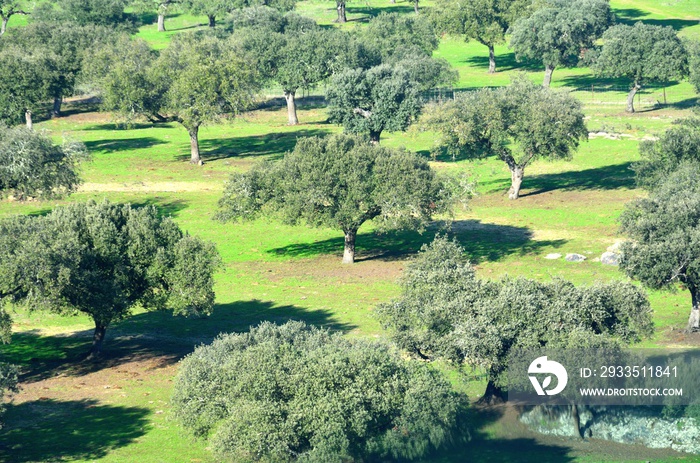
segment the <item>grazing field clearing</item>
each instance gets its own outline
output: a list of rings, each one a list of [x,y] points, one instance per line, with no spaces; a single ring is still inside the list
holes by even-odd
[[[586,67],[554,71],[553,86],[569,88],[583,102],[591,136],[569,161],[537,161],[526,169],[521,199],[508,201],[509,171],[502,162],[492,159],[470,161],[430,156],[434,135],[415,126],[406,133],[383,134],[382,145],[404,147],[430,158],[436,170],[467,171],[476,180],[478,193],[467,210],[457,210],[423,232],[378,233],[370,222],[359,229],[357,245],[358,262],[350,267],[340,264],[344,236],[339,231],[288,226],[267,218],[241,224],[212,221],[228,174],[248,170],[255,161],[279,159],[294,147],[297,138],[339,132],[340,127],[328,124],[321,98],[300,98],[299,126],[288,126],[282,100],[222,123],[203,127],[200,133],[203,167],[190,166],[188,131],[176,124],[139,123],[127,128],[78,100],[67,103],[64,117],[35,124],[58,139],[68,137],[84,141],[94,158],[83,170],[85,182],[79,192],[61,201],[0,202],[0,215],[45,213],[58,205],[94,198],[156,206],[162,214],[172,216],[184,230],[218,245],[225,267],[216,275],[216,303],[212,317],[186,320],[166,313],[141,311],[108,329],[104,361],[96,365],[80,362],[90,343],[92,323],[86,316],[65,317],[14,309],[13,342],[0,348],[8,361],[22,366],[22,388],[8,407],[0,440],[0,462],[78,461],[125,462],[210,462],[214,459],[202,443],[189,438],[171,419],[169,402],[178,360],[200,344],[210,342],[220,333],[243,331],[262,321],[301,320],[343,332],[352,337],[385,337],[372,311],[399,293],[397,282],[407,261],[438,233],[446,233],[464,246],[480,277],[523,276],[544,280],[560,277],[580,284],[626,278],[616,267],[604,266],[594,260],[620,238],[617,220],[626,202],[645,195],[635,188],[631,164],[638,159],[638,142],[658,136],[674,119],[690,115],[697,95],[686,81],[647,90],[640,95],[640,111],[632,115],[624,113],[627,82],[598,79]],[[429,459],[442,462],[497,462],[700,461],[700,458],[668,451],[596,441],[576,442],[538,435],[527,430],[511,408],[475,409],[473,419],[477,424],[472,445]],[[447,36],[436,53],[460,71],[454,91],[508,84],[514,73],[523,71],[537,83],[543,76],[540,67],[518,62],[506,46],[496,47],[498,74],[488,76],[486,47]],[[683,36],[700,37],[700,1],[613,0],[612,4],[621,19],[674,26]],[[700,337],[682,335],[691,301],[688,293],[649,292],[657,333],[645,346],[698,346]],[[167,33],[157,33],[154,23],[142,27],[137,35],[163,49],[173,34],[205,26],[206,18],[176,13],[167,17]],[[361,27],[366,18],[387,10],[413,14],[413,2],[374,0],[348,3],[348,28]],[[458,372],[440,364],[456,387],[476,399],[486,386],[477,372]],[[301,1],[296,11],[330,25],[336,14],[333,2]],[[582,253],[588,258],[582,263],[543,259],[549,253]],[[13,16],[10,27],[20,27],[27,19]]]

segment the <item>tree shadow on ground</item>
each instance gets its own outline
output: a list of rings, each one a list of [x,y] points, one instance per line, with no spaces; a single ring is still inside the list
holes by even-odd
[[[541,248],[562,246],[567,240],[534,240],[532,231],[525,227],[521,227],[483,223],[478,220],[460,220],[447,224],[443,222],[434,224],[423,233],[408,230],[383,233],[369,232],[358,234],[356,245],[356,261],[377,259],[386,260],[400,260],[418,252],[423,245],[431,242],[437,234],[444,233],[458,241],[464,248],[471,261],[477,264],[484,261],[497,261],[514,254],[523,255],[537,252]],[[268,250],[269,253],[288,257],[311,257],[323,254],[328,254],[341,256],[344,248],[344,237],[337,237],[311,243],[301,243]]]
[[[312,95],[308,96],[295,98],[298,110],[308,110],[325,108],[327,104],[324,96],[320,95]],[[286,101],[284,97],[280,96],[281,97],[273,97],[259,103],[255,109],[269,111],[276,111],[282,108],[286,108]]]
[[[533,71],[540,71],[544,74],[544,67],[541,62],[539,63],[533,60],[528,60],[524,59],[520,61],[517,60],[514,52],[506,52],[508,53],[496,54],[496,66],[497,73],[514,70]],[[461,61],[472,66],[480,67],[487,71],[489,66],[488,48],[484,46],[483,49],[483,54],[471,56]]]
[[[663,19],[645,18],[651,13],[635,8],[614,8],[613,10],[618,19],[618,23],[632,25],[637,22],[641,21],[646,24],[660,26],[669,26],[678,31],[679,31],[687,27],[695,26],[700,24],[700,20],[689,20],[673,18]]]
[[[384,12],[389,13],[407,14],[414,13],[413,3],[407,4],[391,4],[387,1],[387,6],[379,8],[380,7],[372,7],[367,4],[364,6],[357,7],[348,5],[346,8],[346,14],[348,18],[348,22],[368,22],[373,18]]]
[[[147,129],[155,127],[164,128],[174,128],[165,124],[145,123],[134,123],[124,124],[116,122],[112,123],[94,124],[80,130],[89,131],[109,131],[132,130],[136,130]]]
[[[286,152],[293,150],[298,138],[327,135],[328,131],[317,129],[302,129],[291,132],[280,132],[261,135],[255,135],[221,139],[208,139],[200,140],[200,155],[205,162],[231,158],[239,158],[257,156],[273,155],[274,159],[282,158]],[[178,156],[179,160],[189,160],[190,154]]]
[[[631,161],[619,164],[587,169],[579,171],[571,171],[558,173],[534,175],[530,176],[526,174],[523,181],[521,197],[531,196],[555,190],[567,191],[580,190],[600,190],[631,189],[635,188],[635,175],[631,167]],[[503,178],[480,184],[489,188],[488,193],[504,191],[510,186],[510,179]]]
[[[149,148],[158,145],[165,144],[165,142],[159,139],[152,137],[140,137],[138,138],[114,139],[110,139],[86,141],[84,143],[90,152],[99,151],[106,153],[113,153],[121,151],[136,150]]]
[[[632,81],[626,78],[606,78],[590,74],[584,75],[570,75],[556,81],[566,87],[573,87],[582,91],[588,92],[593,87],[593,93],[614,92],[627,92],[631,91]],[[638,93],[644,94],[645,93],[658,90],[678,84],[678,81],[671,81],[667,83],[650,82],[644,85]]]
[[[100,404],[97,400],[62,401],[50,399],[39,400],[10,405],[4,418],[6,425],[0,435],[0,460],[14,463],[82,460],[91,461],[104,457],[112,450],[129,445],[146,433],[150,425],[148,420],[149,410],[138,407],[129,407]]]
[[[141,207],[154,206],[157,210],[160,217],[178,217],[179,212],[189,207],[189,201],[181,199],[172,200],[156,196],[154,197],[145,198],[135,202],[131,202],[132,207],[136,208]]]
[[[190,318],[174,316],[168,311],[142,312],[115,323],[108,328],[102,358],[96,362],[84,361],[90,346],[92,334],[92,329],[61,335],[44,335],[38,330],[13,333],[11,343],[0,347],[3,361],[18,365],[21,370],[21,383],[35,382],[61,374],[68,376],[81,376],[132,362],[149,361],[154,369],[175,363],[201,343],[210,343],[221,333],[242,332],[264,321],[283,323],[289,320],[297,320],[339,331],[355,330],[355,325],[339,322],[328,309],[309,309],[291,305],[278,305],[270,301],[250,300],[215,305],[213,313],[208,317]]]

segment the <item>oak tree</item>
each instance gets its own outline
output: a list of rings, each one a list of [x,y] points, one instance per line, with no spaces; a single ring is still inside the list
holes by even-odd
[[[452,203],[454,190],[433,171],[425,160],[407,151],[381,147],[362,138],[346,135],[335,135],[324,138],[312,137],[299,140],[293,152],[289,153],[280,162],[259,164],[248,172],[233,175],[226,185],[218,216],[220,220],[252,219],[264,212],[275,214],[287,223],[294,224],[301,222],[313,226],[329,227],[342,230],[345,236],[343,263],[353,263],[355,258],[355,244],[358,228],[372,219],[380,230],[424,227],[434,215],[448,211]]]
[[[155,207],[134,208],[127,204],[115,204],[105,201],[98,203],[92,200],[85,203],[73,203],[56,209],[44,216],[15,216],[0,222],[0,296],[17,304],[23,304],[31,310],[47,310],[61,314],[85,313],[93,319],[95,326],[89,359],[100,355],[106,331],[110,324],[126,317],[138,306],[148,309],[169,309],[179,315],[197,315],[210,313],[214,302],[213,273],[218,263],[218,255],[213,245],[184,233],[172,219],[160,217]]]

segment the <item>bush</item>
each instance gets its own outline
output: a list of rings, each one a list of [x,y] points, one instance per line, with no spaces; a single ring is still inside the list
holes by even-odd
[[[379,458],[412,459],[423,457],[432,450],[443,446],[457,436],[467,397],[457,395],[438,373],[426,365],[402,359],[386,345],[367,341],[350,341],[341,336],[297,322],[289,322],[280,326],[265,322],[247,333],[223,335],[210,345],[200,347],[184,359],[176,381],[173,403],[176,418],[196,436],[207,440],[220,458],[234,461],[325,462],[375,461]]]

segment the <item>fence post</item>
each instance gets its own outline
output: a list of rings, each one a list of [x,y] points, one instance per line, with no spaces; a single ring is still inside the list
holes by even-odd
[[[666,89],[664,85],[663,90],[664,105],[666,106],[667,104]]]

